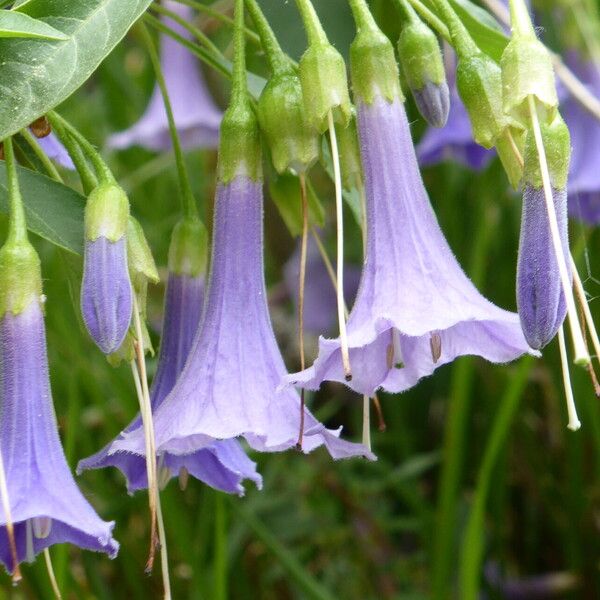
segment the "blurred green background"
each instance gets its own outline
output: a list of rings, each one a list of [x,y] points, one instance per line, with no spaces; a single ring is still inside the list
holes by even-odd
[[[432,597],[435,577],[442,575],[448,598],[460,598],[454,587],[458,574],[469,569],[477,543],[483,546],[485,571],[512,579],[562,574],[570,589],[547,598],[600,598],[600,405],[585,371],[572,368],[573,386],[583,428],[577,433],[568,432],[557,344],[553,341],[540,360],[496,366],[468,357],[459,359],[401,396],[380,395],[388,431],[373,430],[373,449],[380,460],[332,462],[322,449],[306,457],[295,452],[253,456],[265,481],[261,493],[249,484],[245,499],[227,497],[192,479],[183,493],[174,479],[162,494],[169,549],[174,599],[388,599],[419,600]],[[70,466],[99,449],[128,423],[138,408],[128,366],[112,369],[81,328],[75,283],[81,267],[77,259],[36,238],[43,262],[51,378],[61,435]],[[486,296],[502,307],[515,310],[514,285],[520,213],[519,195],[511,192],[497,160],[480,175],[448,162],[422,173],[442,227],[461,264]],[[115,561],[68,546],[51,548],[57,577],[65,598],[132,599],[159,598],[162,590],[158,564],[152,577],[144,576],[149,534],[146,493],[127,496],[122,476],[115,469],[84,473],[77,482],[103,519],[114,520],[121,551]],[[129,127],[142,113],[154,83],[150,61],[135,28],[84,86],[59,109],[102,149],[108,134]],[[124,152],[104,154],[130,196],[134,213],[142,222],[164,280],[169,234],[178,217],[177,182],[172,154],[157,155],[134,147]],[[274,326],[290,371],[299,367],[292,303],[279,290],[283,266],[296,245],[268,198],[265,213],[265,260]],[[313,411],[331,426],[344,425],[346,438],[360,439],[362,399],[338,384],[327,384],[308,400]],[[306,42],[292,0],[260,0],[285,49],[298,58]],[[600,295],[599,236],[575,221],[571,225],[572,246],[579,252],[581,272],[591,298]],[[215,180],[215,152],[189,152],[186,159],[201,210],[209,223]],[[314,0],[330,38],[344,54],[355,32],[346,0]],[[24,569],[24,581],[15,589],[3,574],[0,598],[52,598],[42,558]],[[328,234],[333,234],[333,189],[319,167],[312,178],[328,213]],[[377,0],[372,3],[378,19],[394,41],[399,29],[391,1]],[[149,318],[154,342],[158,345],[164,287],[150,289]],[[359,264],[362,250],[359,229],[347,210],[347,259]],[[551,10],[541,14],[549,42],[558,50],[567,26],[554,22]],[[212,21],[206,30],[229,57],[230,32]],[[229,86],[217,73],[206,72],[212,90],[223,107]],[[481,598],[504,598],[492,578],[481,576]],[[409,100],[408,109],[416,140],[425,127]],[[264,62],[253,47],[249,61],[252,70],[265,74]],[[440,522],[439,512],[445,498],[448,518]],[[592,311],[600,318],[596,300],[591,302]],[[475,509],[480,517],[467,527]],[[327,242],[333,257],[334,234]],[[216,3],[228,11],[232,2]],[[150,375],[157,365],[149,359]]]

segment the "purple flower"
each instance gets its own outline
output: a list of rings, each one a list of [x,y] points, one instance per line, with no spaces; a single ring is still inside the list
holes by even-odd
[[[425,166],[433,165],[446,160],[453,160],[473,169],[480,170],[485,168],[494,155],[493,151],[485,149],[473,140],[470,119],[457,91],[455,76],[455,58],[453,54],[447,62],[446,75],[450,92],[450,107],[445,127],[439,128],[429,127],[418,144],[416,150],[420,165]]]
[[[316,334],[328,332],[337,323],[336,302],[336,293],[331,279],[320,255],[315,242],[309,238],[307,248],[307,259],[304,304],[304,324],[305,330]],[[300,254],[300,243],[284,267],[284,280],[288,291],[297,311],[299,284]],[[344,265],[344,296],[347,303],[351,305],[357,291],[360,278],[360,269],[352,265]]]
[[[475,354],[494,362],[508,362],[529,351],[516,314],[502,310],[481,296],[459,266],[439,227],[420,176],[403,104],[398,99],[390,103],[378,97],[369,105],[361,102],[358,106],[359,135],[367,198],[367,253],[357,298],[347,324],[348,339],[353,377],[347,384],[360,393],[371,395],[380,387],[391,392],[403,391],[415,385],[421,377],[431,374],[438,367],[462,355]],[[323,380],[344,381],[339,340],[320,338],[318,358],[312,367],[299,374],[290,375],[287,380],[315,390]]]
[[[569,209],[570,215],[592,224],[600,224],[600,123],[573,96],[568,96],[560,108],[571,134],[572,144],[571,164],[568,183]],[[566,56],[566,61],[568,65],[595,97],[600,97],[600,74],[599,67],[592,62],[586,62],[575,52],[569,52]]]
[[[81,306],[84,323],[93,340],[106,355],[115,352],[123,342],[131,321],[133,300],[127,262],[126,237],[124,236],[114,242],[102,235],[93,240],[85,242],[84,269],[81,291]]]
[[[114,524],[102,521],[78,489],[69,470],[60,442],[52,403],[46,352],[46,343],[42,309],[38,301],[34,300],[18,315],[8,312],[0,319],[0,389],[2,405],[0,416],[0,441],[6,476],[19,560],[33,560],[34,556],[45,548],[57,543],[69,542],[86,549],[105,552],[112,558],[118,552],[118,543],[111,537]],[[13,566],[6,535],[4,512],[0,507],[2,534],[0,538],[0,559],[10,570]]]
[[[517,304],[522,327],[526,340],[533,349],[541,349],[555,336],[566,315],[566,305],[551,235],[543,188],[537,188],[527,184],[524,191],[517,271]],[[564,253],[568,257],[567,195],[566,191],[553,189],[554,204]]]
[[[238,176],[226,184],[219,184],[217,190],[211,271],[202,321],[183,371],[172,391],[155,413],[155,428],[158,453],[190,454],[208,446],[216,440],[243,436],[252,448],[261,451],[280,451],[296,446],[300,427],[300,397],[292,388],[277,390],[286,369],[274,336],[267,308],[263,266],[262,201],[261,182],[252,180],[245,176]],[[323,444],[335,459],[359,455],[373,456],[365,447],[338,439],[339,431],[328,430],[305,409],[302,451],[308,452]],[[120,450],[144,454],[143,433],[139,427],[116,443]]]
[[[161,65],[175,121],[183,149],[203,147],[213,148],[217,145],[222,114],[215,104],[207,88],[198,66],[198,62],[189,50],[168,35],[161,35]],[[108,141],[109,145],[114,148],[126,148],[136,144],[155,151],[168,150],[172,147],[166,114],[160,89],[155,86],[148,106],[143,116],[130,128],[111,136]],[[190,7],[171,1],[164,1],[164,6],[188,21],[193,19],[193,11]],[[163,23],[186,39],[191,39],[190,33],[179,24],[168,18],[162,18]]]
[[[54,133],[51,133],[47,136],[46,136],[37,140],[47,156],[61,166],[67,169],[74,170],[75,168],[70,156],[64,146],[58,139]]]
[[[170,392],[183,368],[199,324],[202,308],[204,291],[203,278],[170,273],[167,285],[162,339],[159,353],[158,366],[151,390],[151,405],[154,414]],[[242,480],[248,478],[254,481],[260,489],[263,480],[256,470],[256,465],[246,455],[237,441],[230,439],[216,442],[191,454],[180,456],[167,453],[162,455],[159,462],[162,481],[167,475],[175,476],[183,469],[214,488],[230,493],[244,494]],[[147,478],[145,458],[138,454],[113,451],[114,443],[109,443],[103,450],[79,463],[78,472],[88,469],[115,466],[125,474],[129,493],[147,487]],[[123,435],[139,427],[142,421],[138,415],[117,439],[122,439]]]

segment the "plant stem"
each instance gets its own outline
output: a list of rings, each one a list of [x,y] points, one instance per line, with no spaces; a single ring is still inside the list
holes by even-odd
[[[215,558],[214,581],[214,600],[227,600],[228,596],[227,583],[227,575],[228,571],[227,562],[227,526],[226,507],[222,491],[215,491]]]
[[[27,233],[26,220],[22,197],[19,186],[16,162],[14,155],[12,138],[8,137],[4,141],[5,164],[6,166],[9,202],[9,212],[10,216],[7,243],[13,242],[22,242],[27,240]]]
[[[45,169],[49,176],[56,181],[63,183],[63,179],[54,164],[43,150],[36,138],[29,130],[28,128],[24,128],[18,133],[23,137]]]

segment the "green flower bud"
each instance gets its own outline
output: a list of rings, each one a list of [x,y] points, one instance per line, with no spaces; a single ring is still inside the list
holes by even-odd
[[[404,100],[399,81],[399,74],[392,44],[386,36],[376,27],[360,27],[350,47],[350,59],[352,82],[355,98],[370,105],[378,95],[391,102],[397,98]]]
[[[19,314],[29,306],[32,301],[42,301],[42,284],[40,260],[37,253],[31,244],[26,240],[10,241],[0,248],[0,318],[9,312],[15,315]]]
[[[149,281],[156,284],[160,281],[155,262],[141,225],[134,217],[130,216],[128,221],[127,238],[127,258],[131,281],[135,289],[143,282]]]
[[[496,148],[498,155],[512,187],[517,190],[523,175],[523,165],[519,157],[515,152],[515,146],[522,156],[525,139],[525,130],[520,130],[507,128],[502,136],[496,138]],[[512,135],[512,140],[508,136]]]
[[[560,113],[556,111],[554,118],[550,123],[541,123],[540,127],[547,161],[552,188],[561,190],[566,188],[570,161],[571,151],[570,133]],[[525,141],[524,162],[524,182],[536,188],[542,187],[542,180],[536,143],[533,131],[529,130]]]
[[[398,54],[408,87],[412,90],[421,91],[429,81],[438,86],[446,80],[442,54],[435,34],[419,19],[403,27],[398,42]]]
[[[350,119],[351,105],[349,96],[346,69],[344,61],[340,53],[328,42],[319,41],[311,44],[300,59],[299,67],[304,106],[307,119],[320,134],[328,129],[328,112],[333,111],[334,121],[346,125]]]
[[[169,249],[168,268],[171,273],[178,275],[185,275],[195,277],[205,274],[208,256],[208,233],[203,223],[198,219],[183,218],[176,225],[173,231]]]
[[[492,148],[505,129],[511,123],[504,114],[502,103],[502,84],[500,67],[489,57],[481,52],[458,60],[457,68],[457,89],[470,117],[474,141],[486,148]]]
[[[85,226],[85,241],[93,241],[102,236],[115,243],[126,234],[129,215],[129,201],[123,189],[114,182],[105,182],[97,186],[90,194],[86,204],[84,220]]]
[[[525,123],[529,122],[529,112],[528,97],[533,96],[536,100],[541,119],[550,122],[554,118],[558,105],[554,74],[551,58],[549,53],[542,43],[533,36],[523,36],[515,34],[506,47],[500,61],[502,76],[504,107],[504,111]]]
[[[276,73],[269,79],[258,101],[258,115],[260,126],[271,152],[272,160],[276,170],[281,174],[288,170],[298,173],[305,173],[318,158],[319,148],[319,137],[317,132],[308,121],[305,113],[301,85],[299,77],[291,67],[286,71]]]
[[[363,176],[357,132],[357,128],[355,111],[353,109],[352,117],[348,126],[346,128],[336,125],[336,131],[339,153],[343,188],[347,190],[357,189],[362,186]]]
[[[247,98],[234,99],[224,114],[220,129],[220,136],[218,166],[218,181],[225,184],[231,181],[237,176],[244,175],[254,180],[262,179],[262,164],[258,122],[253,110]]]

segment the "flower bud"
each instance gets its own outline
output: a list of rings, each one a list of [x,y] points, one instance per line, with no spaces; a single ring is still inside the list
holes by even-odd
[[[319,150],[319,137],[317,131],[309,122],[304,107],[301,83],[298,74],[291,68],[283,72],[275,73],[268,81],[260,96],[258,103],[258,116],[261,129],[266,138],[275,168],[280,174],[288,170],[300,173],[306,172],[318,158]]]
[[[419,112],[428,123],[435,127],[443,127],[447,120],[450,106],[449,89],[446,80],[442,54],[435,34],[423,23],[416,18],[402,28],[398,43],[398,51],[403,71]]]
[[[205,275],[208,255],[208,235],[205,225],[198,219],[184,218],[177,223],[173,231],[169,248],[168,267],[170,273],[192,277],[197,277]]]
[[[155,262],[141,225],[134,217],[130,216],[128,221],[127,236],[127,255],[130,278],[135,289],[143,281],[157,284],[160,280]]]
[[[84,271],[81,292],[81,306],[84,323],[92,338],[104,353],[108,354],[115,351],[121,344],[127,332],[132,314],[132,288],[128,270],[127,255],[127,232],[129,212],[129,205],[126,195],[120,187],[114,183],[102,183],[91,192],[86,206],[85,221]]]
[[[334,121],[346,125],[350,118],[351,109],[345,63],[340,53],[328,42],[317,42],[310,45],[301,57],[299,65],[300,76],[305,112],[309,122],[320,134],[328,129],[328,112],[333,111]]]

